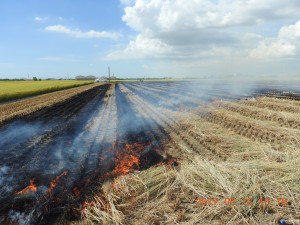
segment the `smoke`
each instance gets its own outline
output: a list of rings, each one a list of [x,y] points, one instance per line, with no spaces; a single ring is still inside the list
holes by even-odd
[[[100,94],[94,98],[82,100],[88,102],[83,106],[80,101],[70,102],[60,107],[60,112],[66,112],[63,117],[54,110],[44,111],[49,119],[37,118],[33,123],[20,120],[0,129],[0,202],[7,202],[18,201],[22,203],[34,199],[40,203],[29,205],[24,211],[0,205],[0,213],[6,212],[8,221],[18,220],[20,224],[34,224],[45,204],[51,205],[53,199],[49,199],[49,187],[57,178],[56,186],[51,191],[54,200],[59,198],[62,203],[56,203],[55,208],[66,202],[63,196],[72,196],[74,187],[85,187],[83,183],[88,178],[96,177],[99,169],[101,174],[104,170],[100,164],[104,152],[109,151],[104,162],[108,164],[114,154],[112,147],[116,141],[123,143],[152,143],[146,146],[143,153],[147,154],[152,148],[161,148],[161,141],[164,137],[164,127],[155,120],[152,114],[152,110],[159,114],[163,114],[162,108],[180,111],[186,107],[195,107],[204,102],[211,102],[214,98],[225,99],[238,99],[252,96],[264,89],[290,88],[285,84],[265,82],[251,82],[238,80],[230,81],[211,81],[150,82],[117,84],[114,94],[104,100]],[[14,193],[26,188],[33,178],[38,190],[27,196],[14,197]],[[171,115],[162,115],[166,118]],[[297,90],[296,85],[291,86]],[[61,176],[66,171],[65,175]]]
[[[5,187],[4,183],[8,180],[9,181],[10,181],[14,178],[10,177],[6,177],[9,172],[10,168],[8,166],[2,165],[4,166],[0,167],[0,187]]]
[[[13,224],[23,225],[27,225],[30,224],[31,218],[34,212],[34,210],[27,214],[18,212],[19,211],[10,210],[8,213],[8,219],[13,222]]]
[[[1,186],[4,179],[4,175],[6,175],[8,173],[9,169],[9,167],[5,166],[4,166],[0,168],[0,184]]]
[[[1,204],[0,209],[0,215],[7,214],[5,219],[8,223],[23,224],[34,224],[38,218],[40,212],[44,211],[44,205],[52,204],[50,199],[48,199],[50,194],[56,195],[65,191],[65,196],[72,195],[72,189],[75,184],[83,181],[79,180],[82,173],[81,169],[85,165],[84,161],[95,138],[93,132],[84,132],[89,121],[93,121],[97,114],[102,109],[102,95],[100,91],[95,90],[96,98],[83,99],[67,102],[59,108],[46,110],[34,121],[19,120],[0,129],[0,201],[9,204]],[[37,188],[37,192],[31,192],[20,196],[15,194],[26,188],[32,179]],[[10,203],[16,201],[20,203],[21,209],[15,209],[14,204]],[[57,185],[57,189],[49,191],[50,185]],[[66,170],[66,175],[61,177],[54,182],[53,181]],[[34,200],[37,199],[37,203],[26,203]],[[22,208],[24,204],[28,206],[23,209]],[[57,111],[64,112],[58,114]]]
[[[182,106],[189,107],[195,107],[205,102],[210,102],[216,99],[221,100],[237,100],[260,95],[268,91],[299,91],[299,83],[291,82],[272,81],[264,80],[266,81],[245,80],[237,78],[232,79],[216,80],[213,79],[207,80],[206,79],[200,80],[188,81],[152,82],[130,83],[122,84],[134,93],[138,95],[155,106],[168,108],[174,110],[181,110]]]
[[[45,131],[44,130],[40,122],[36,122],[32,124],[25,123],[20,121],[18,121],[9,125],[7,128],[0,130],[1,134],[0,139],[0,151],[2,151],[9,147],[9,146],[24,142],[27,139],[33,136],[34,135],[40,134]]]

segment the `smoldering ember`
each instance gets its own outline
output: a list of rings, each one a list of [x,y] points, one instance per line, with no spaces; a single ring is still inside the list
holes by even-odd
[[[228,81],[174,81],[120,82],[114,83],[102,82],[74,88],[0,105],[1,118],[0,137],[1,162],[0,167],[0,224],[145,224],[183,222],[192,224],[200,218],[208,224],[213,217],[218,217],[222,222],[227,220],[257,222],[287,216],[292,212],[298,213],[299,195],[297,182],[299,151],[300,100],[299,86],[288,83],[252,82],[243,82],[235,83]],[[279,199],[279,206],[265,204],[265,199]],[[213,200],[209,205],[209,199],[218,199],[219,203]]]

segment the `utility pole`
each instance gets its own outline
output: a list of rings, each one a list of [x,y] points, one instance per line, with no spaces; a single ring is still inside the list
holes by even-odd
[[[110,83],[110,67],[108,67],[108,71],[109,81]]]

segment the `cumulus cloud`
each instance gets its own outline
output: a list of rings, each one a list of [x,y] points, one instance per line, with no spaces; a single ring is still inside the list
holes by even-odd
[[[45,30],[54,32],[63,33],[73,36],[77,38],[108,38],[116,40],[120,35],[121,34],[115,33],[104,31],[98,31],[92,30],[85,32],[84,32],[79,29],[71,29],[65,26],[61,25],[52,25],[54,26],[49,26],[45,27]]]
[[[142,35],[138,35],[135,41],[130,41],[130,42],[125,50],[116,51],[111,53],[107,56],[107,59],[124,59],[128,58],[135,59],[146,57],[151,58],[159,58],[163,57],[164,58],[168,55],[172,55],[173,51],[172,47],[164,43],[158,39],[148,38]]]
[[[176,46],[169,45],[163,42],[159,39],[149,38],[141,34],[140,33],[134,41],[130,41],[126,49],[122,50],[115,51],[107,55],[104,59],[108,60],[129,59],[139,59],[143,58],[152,59],[165,59],[174,60],[179,59],[184,60],[204,58],[210,58],[214,57],[218,58],[218,56],[228,56],[231,54],[231,50],[228,47],[216,46],[209,48],[204,48],[200,51],[195,51],[194,47],[193,45],[189,46]]]
[[[300,20],[294,25],[283,26],[280,30],[279,34],[279,38],[281,39],[290,41],[295,42],[300,40]]]
[[[121,0],[121,3],[127,5],[124,10],[123,21],[131,28],[138,32],[136,39],[131,41],[125,49],[113,52],[108,55],[108,58],[114,59],[127,57],[140,58],[156,57],[160,58],[167,57],[180,58],[197,57],[205,52],[209,52],[210,49],[223,49],[215,52],[228,52],[222,50],[230,48],[239,48],[242,44],[245,49],[246,38],[250,45],[264,38],[257,34],[245,33],[241,30],[245,27],[251,27],[273,21],[285,19],[299,19],[300,1],[296,0],[285,1],[279,0],[220,0],[216,1],[208,0],[192,0],[188,1],[184,0],[136,0],[132,5],[132,1]],[[261,43],[260,49],[272,47],[282,48],[280,55],[290,55],[294,50],[291,43],[279,41],[275,43],[268,43],[266,41]],[[269,50],[270,55],[274,54]],[[258,51],[254,54],[259,55]]]
[[[291,56],[295,55],[295,51],[296,47],[288,42],[281,40],[271,41],[263,40],[256,49],[250,51],[250,56],[254,58],[259,58],[268,60],[271,58],[278,58]]]
[[[280,30],[278,34],[278,37],[274,39],[266,39],[262,40],[257,48],[251,51],[250,50],[250,55],[254,58],[263,58],[268,59],[272,58],[289,57],[296,55],[297,46],[298,47],[300,47],[299,40],[300,42],[300,21],[298,21],[295,25],[291,25],[283,26]]]

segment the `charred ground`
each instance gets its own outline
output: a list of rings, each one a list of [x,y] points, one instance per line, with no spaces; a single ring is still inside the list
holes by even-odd
[[[285,117],[275,112],[289,111],[298,114],[299,106],[286,100],[259,101],[254,98],[262,91],[282,96],[275,88],[253,85],[235,88],[230,84],[199,83],[195,84],[183,82],[147,82],[143,83],[131,83],[107,84],[94,87],[65,100],[12,121],[1,127],[0,131],[2,135],[0,147],[1,160],[0,181],[1,185],[0,196],[0,222],[4,224],[50,224],[78,220],[92,198],[100,195],[104,202],[109,201],[101,189],[101,185],[136,170],[146,171],[157,165],[178,165],[180,161],[191,157],[191,153],[212,159],[216,156],[225,161],[230,158],[231,146],[229,142],[218,135],[211,133],[200,134],[196,127],[206,123],[216,124],[241,136],[255,141],[275,143],[272,149],[277,150],[279,144],[286,143],[297,146],[297,134],[292,132],[277,136],[274,126],[259,123],[254,119],[272,120],[276,117],[280,123],[294,127],[297,119],[291,125],[289,121],[283,121]],[[260,117],[266,113],[262,109],[270,107],[273,117]],[[240,100],[249,98],[242,105],[228,100]],[[115,201],[118,208],[122,211],[122,205],[118,206],[120,199]],[[255,114],[256,108],[261,108],[260,114]],[[295,96],[283,93],[286,98]],[[239,116],[251,117],[254,121]],[[280,101],[287,101],[287,107]],[[192,122],[183,120],[192,118]],[[224,151],[224,144],[228,150]]]

